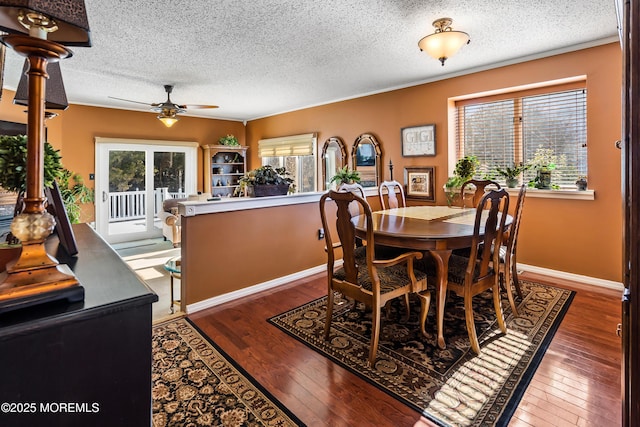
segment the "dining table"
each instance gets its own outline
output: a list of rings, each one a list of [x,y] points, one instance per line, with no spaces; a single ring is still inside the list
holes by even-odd
[[[448,261],[454,249],[470,248],[472,242],[476,215],[476,208],[466,208],[443,206],[411,206],[372,212],[372,218],[375,244],[418,251],[430,254],[436,265],[436,304],[437,326],[437,342],[440,349],[445,349],[446,345],[443,333],[443,324],[447,291]],[[359,215],[352,218],[356,231],[356,235],[361,238],[366,238],[366,215]],[[513,218],[509,215],[506,219],[505,226],[510,226]],[[484,235],[484,230],[481,225],[480,235]]]

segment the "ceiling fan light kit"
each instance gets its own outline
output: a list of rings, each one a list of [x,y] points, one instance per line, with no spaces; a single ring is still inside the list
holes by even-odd
[[[184,113],[189,109],[213,109],[219,107],[215,105],[182,105],[176,104],[171,101],[170,96],[173,90],[173,85],[164,85],[165,92],[167,93],[167,99],[161,103],[148,103],[137,101],[114,97],[110,97],[110,98],[128,102],[131,102],[150,106],[152,111],[160,113],[157,117],[165,126],[170,127],[174,125],[179,119],[176,115]]]
[[[176,111],[172,111],[166,110],[160,114],[156,117],[167,127],[172,127],[179,119],[176,115]]]
[[[443,67],[446,60],[460,50],[465,44],[469,44],[470,40],[468,33],[460,31],[455,31],[451,28],[452,18],[441,18],[434,21],[433,25],[436,29],[434,33],[424,37],[418,42],[419,49],[426,52],[432,57],[439,60]]]

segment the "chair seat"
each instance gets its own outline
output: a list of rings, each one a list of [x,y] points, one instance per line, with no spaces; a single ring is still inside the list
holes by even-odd
[[[381,287],[381,294],[387,293],[399,288],[406,286],[412,282],[408,274],[407,269],[405,264],[401,264],[383,268],[378,268],[378,275],[380,279]],[[369,276],[366,260],[366,247],[361,247],[356,249],[356,258],[358,266],[358,283],[364,289],[368,291],[372,291],[372,282]],[[414,273],[417,283],[427,278],[426,273],[414,267]],[[334,272],[334,278],[344,281],[346,278],[345,270],[341,267]]]

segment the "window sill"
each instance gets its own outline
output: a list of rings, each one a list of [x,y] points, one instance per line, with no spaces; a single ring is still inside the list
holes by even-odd
[[[527,188],[526,197],[539,198],[559,199],[576,200],[595,200],[595,191],[588,189],[584,191],[580,191],[573,189],[544,190],[533,188]],[[518,196],[519,188],[506,188],[510,195]]]

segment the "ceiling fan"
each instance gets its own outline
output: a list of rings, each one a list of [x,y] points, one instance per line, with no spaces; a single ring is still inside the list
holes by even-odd
[[[173,85],[163,85],[167,94],[167,98],[166,101],[159,103],[149,103],[137,101],[114,97],[108,97],[110,98],[128,102],[146,105],[150,106],[152,111],[160,113],[157,117],[160,120],[169,128],[179,120],[177,115],[185,112],[189,109],[209,109],[218,108],[218,106],[212,105],[182,105],[173,103],[170,98],[173,89]]]

